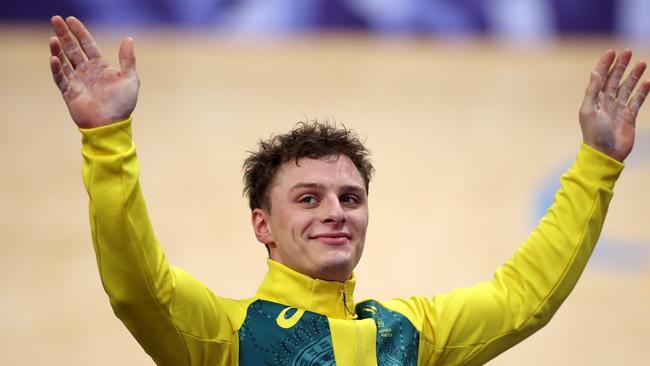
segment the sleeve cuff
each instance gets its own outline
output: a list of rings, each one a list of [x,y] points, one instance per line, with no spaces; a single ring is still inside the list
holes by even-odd
[[[117,154],[127,151],[133,146],[132,137],[132,129],[131,127],[132,116],[123,121],[103,126],[92,128],[79,128],[82,135],[82,153],[98,156],[103,156]]]
[[[586,144],[582,143],[576,158],[576,169],[578,173],[592,182],[613,190],[614,185],[624,168],[624,164],[614,159]]]

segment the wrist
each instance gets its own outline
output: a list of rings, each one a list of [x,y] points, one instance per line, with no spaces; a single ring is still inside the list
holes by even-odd
[[[622,163],[625,159],[629,153],[629,151],[624,151],[619,147],[616,146],[613,142],[607,141],[601,141],[598,143],[593,142],[583,138],[583,143],[587,145],[591,148],[605,155]]]
[[[125,115],[103,116],[72,116],[75,123],[80,129],[91,129],[106,126],[123,122],[130,119],[130,113]]]

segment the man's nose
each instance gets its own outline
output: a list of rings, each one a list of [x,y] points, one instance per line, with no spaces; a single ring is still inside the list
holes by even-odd
[[[338,224],[346,221],[346,214],[342,206],[338,196],[328,196],[323,205],[323,221],[326,223],[331,223]]]

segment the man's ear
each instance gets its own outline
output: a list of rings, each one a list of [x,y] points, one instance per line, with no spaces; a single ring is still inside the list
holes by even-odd
[[[274,241],[273,236],[270,224],[270,215],[267,211],[257,208],[252,211],[251,217],[251,221],[257,240],[262,243],[268,246],[274,246]]]

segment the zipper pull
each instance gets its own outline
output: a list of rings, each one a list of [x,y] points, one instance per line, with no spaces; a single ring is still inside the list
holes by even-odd
[[[342,287],[342,297],[344,309],[344,312],[347,319],[348,317],[348,313],[350,318],[355,319],[357,318],[357,316],[353,311],[349,310],[347,303],[347,299],[344,287]]]

